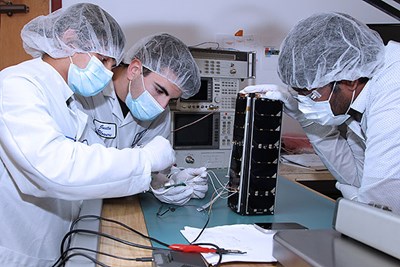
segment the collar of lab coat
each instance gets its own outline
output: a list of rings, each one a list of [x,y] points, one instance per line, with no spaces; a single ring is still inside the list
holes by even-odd
[[[106,86],[102,92],[105,97],[111,97],[113,99],[117,98],[116,97],[114,85],[112,79],[109,84]]]
[[[351,106],[351,110],[352,109],[362,114],[364,114],[364,113],[366,109],[367,99],[368,93],[370,86],[371,83],[367,82],[363,89],[355,100]],[[365,123],[363,116],[360,123],[353,118],[347,122],[347,124],[352,131],[357,135],[365,142],[365,136],[363,126]]]
[[[33,59],[33,61],[37,61],[39,62],[48,68],[48,73],[54,73],[54,75],[57,75],[60,79],[60,84],[62,80],[63,81],[65,86],[60,86],[59,89],[61,92],[66,103],[72,97],[74,93],[65,81],[64,79],[56,69],[54,69],[51,65],[44,61],[43,60],[40,56],[39,58]]]
[[[114,85],[112,81],[110,81],[110,82],[103,91],[102,93],[105,98],[110,98],[110,100],[109,100],[112,106],[112,112],[113,116],[117,118],[120,122],[120,123],[124,121],[124,118],[116,94]]]
[[[367,100],[367,97],[370,86],[370,84],[371,83],[367,82],[363,89],[357,97],[351,106],[351,110],[352,109],[362,114],[365,112]]]
[[[115,88],[113,82],[111,81],[102,92],[104,97],[108,97],[111,99],[112,109],[113,116],[114,116],[120,121],[121,125],[120,124],[121,127],[125,125],[134,121],[133,117],[130,113],[125,117],[123,116],[120,105],[118,99],[116,95]]]

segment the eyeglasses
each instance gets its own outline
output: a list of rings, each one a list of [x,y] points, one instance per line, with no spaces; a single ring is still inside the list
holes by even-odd
[[[318,92],[318,89],[313,90],[309,95],[306,96],[313,100],[319,99],[322,95]]]
[[[311,92],[310,94],[308,89],[304,89],[292,88],[300,95],[302,95],[309,98],[314,101],[322,97],[322,95],[320,92],[320,90],[322,90],[326,88],[329,84],[330,88],[331,92],[334,87],[336,82],[333,82],[331,83],[322,87],[321,87],[314,89],[311,90]],[[298,99],[297,97],[294,98]],[[306,94],[307,92],[308,94]]]

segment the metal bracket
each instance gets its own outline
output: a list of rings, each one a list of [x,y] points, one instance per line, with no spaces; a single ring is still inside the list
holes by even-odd
[[[11,16],[15,13],[28,13],[29,11],[29,7],[24,4],[17,4],[13,5],[11,1],[5,2],[7,1],[0,1],[5,3],[6,4],[0,5],[0,14],[8,14],[6,15]]]

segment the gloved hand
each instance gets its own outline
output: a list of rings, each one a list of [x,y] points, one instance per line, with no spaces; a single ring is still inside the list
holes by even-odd
[[[189,168],[181,170],[179,168],[172,166],[168,179],[163,173],[153,174],[153,179],[151,185],[154,196],[162,202],[170,204],[183,205],[187,203],[192,198],[204,198],[205,195],[208,189],[207,174],[205,167],[197,168]]]
[[[158,189],[153,189],[152,187],[152,191],[155,197],[162,202],[181,206],[187,203],[191,198],[193,194],[193,188],[182,184],[174,185],[173,182],[169,184],[168,184],[164,187],[162,187]]]
[[[175,160],[175,153],[169,141],[161,136],[157,136],[142,148],[145,153],[151,164],[151,172],[164,170],[174,164]]]
[[[358,188],[354,186],[346,184],[342,184],[338,182],[336,182],[335,187],[339,190],[340,190],[344,198],[351,200],[357,200],[358,194]]]
[[[297,92],[290,88],[286,88],[273,84],[261,84],[259,85],[247,86],[239,92],[244,94],[251,93],[258,93],[260,97],[269,99],[274,100],[281,100],[284,104],[284,112],[291,117],[296,120],[304,127],[312,123],[307,121],[304,116],[298,108],[298,103],[294,96],[297,95]]]
[[[208,189],[208,185],[206,167],[196,168],[188,168],[181,170],[178,168],[173,166],[171,169],[171,179],[176,183],[174,184],[179,184],[184,183],[185,185],[193,188],[193,193],[192,198],[204,198],[205,195]]]

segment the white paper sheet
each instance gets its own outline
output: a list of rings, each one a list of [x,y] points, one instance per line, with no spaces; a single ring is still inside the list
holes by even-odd
[[[258,230],[251,224],[236,224],[234,225],[229,225],[206,228],[196,243],[213,243],[221,248],[244,251],[247,254],[224,254],[222,258],[222,262],[231,262],[235,261],[242,262],[276,262],[276,259],[272,256],[273,240],[274,232],[268,233],[263,233]],[[202,229],[186,226],[181,232],[186,239],[190,242],[196,238]],[[202,254],[209,264],[217,264],[219,257],[217,254],[209,253]]]

